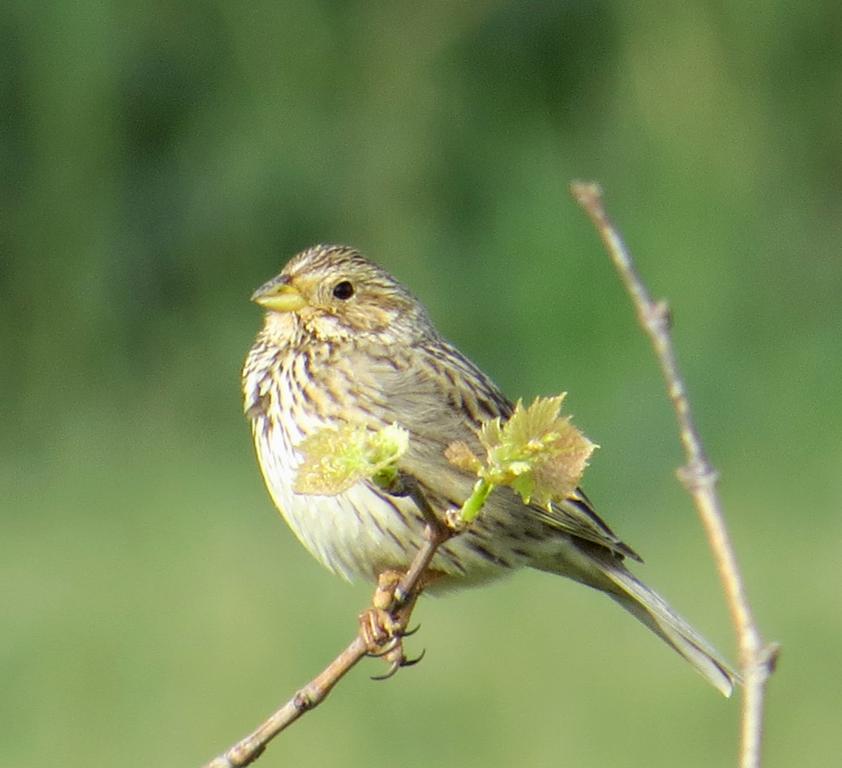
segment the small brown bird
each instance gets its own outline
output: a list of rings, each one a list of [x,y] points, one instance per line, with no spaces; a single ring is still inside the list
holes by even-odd
[[[398,468],[414,478],[437,513],[462,506],[477,477],[454,466],[445,458],[445,448],[460,440],[481,454],[477,434],[483,421],[512,414],[512,404],[476,365],[438,334],[423,306],[393,277],[349,246],[317,245],[294,256],[279,275],[259,288],[251,298],[266,310],[264,324],[245,362],[242,377],[245,412],[250,420],[260,469],[274,502],[301,542],[327,568],[347,578],[362,577],[375,581],[386,570],[406,570],[423,542],[424,517],[409,497],[393,497],[372,482],[360,482],[337,496],[298,495],[293,488],[301,457],[296,449],[304,438],[325,427],[362,423],[376,430],[396,422],[410,433],[409,447]],[[477,585],[524,565],[562,575],[606,593],[678,652],[724,695],[731,694],[735,675],[704,640],[658,596],[629,572],[623,559],[641,560],[596,514],[583,491],[550,508],[528,505],[507,487],[494,490],[476,521],[463,533],[443,544],[432,563],[432,590]]]

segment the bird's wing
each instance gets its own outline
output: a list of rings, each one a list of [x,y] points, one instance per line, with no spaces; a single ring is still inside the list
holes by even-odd
[[[357,365],[366,369],[366,380],[377,383],[371,410],[386,423],[397,423],[410,432],[410,448],[401,461],[401,469],[414,476],[425,489],[435,489],[435,499],[429,499],[435,507],[437,501],[449,507],[458,507],[469,495],[476,478],[450,464],[443,452],[454,441],[464,441],[478,456],[483,454],[477,435],[483,422],[499,416],[505,420],[512,414],[512,405],[499,389],[479,368],[450,345],[439,339],[432,343],[406,351],[392,350],[383,355],[361,354]],[[604,546],[620,555],[641,559],[631,548],[622,542],[596,513],[584,492],[578,489],[575,495],[548,508],[531,505],[519,505],[511,510],[513,514],[529,514],[553,529]]]
[[[628,545],[624,543],[596,513],[589,499],[581,489],[577,488],[574,494],[560,502],[553,502],[550,508],[531,506],[530,510],[547,524],[578,537],[607,547],[618,554],[629,557],[639,562],[644,562],[639,554]]]

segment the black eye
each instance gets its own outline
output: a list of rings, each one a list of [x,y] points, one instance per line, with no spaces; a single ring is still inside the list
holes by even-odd
[[[334,297],[343,301],[352,297],[354,293],[354,288],[351,282],[344,280],[335,285],[332,292]]]

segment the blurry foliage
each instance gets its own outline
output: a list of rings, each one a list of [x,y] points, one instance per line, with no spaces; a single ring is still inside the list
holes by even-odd
[[[842,604],[827,588],[839,579],[842,238],[842,12],[830,0],[801,4],[558,2],[113,2],[36,3],[8,0],[0,10],[0,491],[3,497],[0,591],[3,752],[9,764],[196,764],[251,726],[343,642],[367,590],[349,591],[312,563],[273,514],[259,480],[238,400],[238,368],[260,320],[247,297],[294,252],[317,241],[355,244],[414,288],[444,332],[518,398],[565,389],[577,424],[603,446],[588,472],[588,492],[613,526],[648,559],[644,576],[729,648],[725,615],[697,528],[671,474],[680,453],[654,364],[595,236],[565,191],[571,177],[597,177],[654,293],[672,300],[679,351],[705,437],[723,476],[725,498],[762,627],[785,644],[780,674],[772,684],[769,766],[832,763],[838,756],[838,679]],[[651,764],[721,765],[731,756],[735,714],[627,620],[585,591],[534,576],[424,606],[425,673],[376,689],[360,674],[260,763],[387,764],[399,750],[411,765],[545,765],[558,746],[570,765]],[[422,724],[438,733],[458,718],[463,731],[419,745],[413,718],[423,707]],[[646,737],[668,717],[671,742]]]

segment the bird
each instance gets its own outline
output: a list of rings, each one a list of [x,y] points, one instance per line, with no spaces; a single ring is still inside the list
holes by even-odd
[[[463,442],[480,454],[478,435],[484,421],[511,416],[513,404],[481,369],[439,334],[423,304],[388,272],[350,246],[314,245],[293,256],[278,275],[257,289],[250,299],[265,311],[262,326],[243,364],[242,383],[245,416],[249,420],[259,468],[274,504],[305,548],[328,569],[347,579],[377,580],[384,572],[406,570],[424,541],[425,516],[411,497],[392,494],[371,480],[361,480],[336,496],[297,493],[295,487],[302,441],[321,430],[359,424],[374,430],[396,423],[410,434],[408,449],[398,462],[398,471],[412,478],[438,516],[459,507],[470,494],[477,477],[449,462],[444,453],[450,444]],[[670,646],[726,697],[730,695],[738,676],[710,645],[655,592],[634,576],[625,563],[642,559],[598,516],[585,492],[578,489],[564,500],[542,506],[528,504],[508,488],[498,487],[491,493],[480,515],[465,531],[441,544],[430,566],[426,591],[437,592],[485,584],[523,566],[560,575],[606,594]]]

